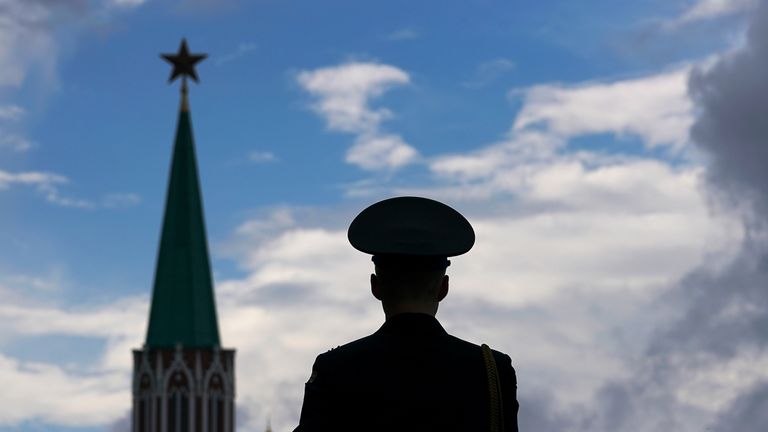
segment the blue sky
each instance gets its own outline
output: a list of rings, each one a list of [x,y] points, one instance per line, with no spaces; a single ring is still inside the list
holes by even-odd
[[[610,430],[613,423],[630,430],[649,430],[672,421],[681,431],[716,425],[765,374],[749,364],[768,364],[764,345],[701,365],[697,374],[674,369],[667,400],[632,392],[637,404],[678,404],[677,412],[647,416],[634,411],[620,419],[606,418],[605,392],[635,386],[630,372],[647,366],[659,334],[673,333],[693,303],[680,294],[695,275],[724,275],[743,254],[745,214],[716,200],[722,185],[708,176],[719,153],[691,138],[690,129],[710,107],[689,90],[690,74],[708,74],[733,57],[754,49],[746,32],[758,3],[750,0],[533,2],[425,2],[137,0],[49,1],[1,0],[0,5],[0,240],[7,246],[0,249],[0,369],[11,386],[0,388],[0,430],[123,430],[130,403],[130,349],[142,345],[178,106],[178,84],[167,85],[170,69],[158,54],[176,51],[183,36],[192,50],[210,55],[198,68],[201,83],[190,86],[191,107],[224,344],[238,349],[240,430],[261,430],[269,414],[276,430],[289,430],[297,422],[304,382],[315,354],[375,330],[383,317],[365,288],[370,263],[346,244],[344,231],[351,218],[366,205],[391,195],[416,194],[442,199],[467,215],[479,234],[476,248],[451,266],[454,290],[438,316],[452,333],[510,353],[520,376],[521,423],[534,430]],[[592,407],[592,422],[568,423],[578,406]],[[727,364],[740,378],[721,377],[709,372]],[[707,398],[695,389],[714,386],[717,394]],[[562,359],[577,357],[591,366],[580,368]]]

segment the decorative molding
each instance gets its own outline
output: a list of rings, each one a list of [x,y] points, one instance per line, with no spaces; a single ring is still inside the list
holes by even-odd
[[[178,373],[182,373],[187,380],[184,395],[187,399],[187,407],[189,426],[189,432],[234,432],[234,384],[235,380],[234,361],[235,350],[215,348],[211,349],[186,349],[182,346],[178,345],[171,349],[150,349],[134,350],[133,397],[133,432],[176,432],[169,430],[169,414],[170,390],[173,385],[172,379]],[[222,430],[209,429],[209,404],[214,398],[221,401]],[[140,415],[139,410],[142,400],[147,403],[147,410],[145,414],[148,418],[149,428],[139,424]],[[150,378],[149,391],[141,389],[141,379],[145,376]],[[219,377],[219,391],[212,391],[214,377]]]

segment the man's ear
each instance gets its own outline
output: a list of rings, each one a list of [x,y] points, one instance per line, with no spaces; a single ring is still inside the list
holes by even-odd
[[[370,276],[371,292],[372,294],[377,300],[382,301],[383,294],[382,291],[380,282],[378,278],[375,274],[371,274]]]
[[[442,278],[438,292],[438,302],[443,300],[447,295],[449,290],[449,277],[450,276],[446,275]]]

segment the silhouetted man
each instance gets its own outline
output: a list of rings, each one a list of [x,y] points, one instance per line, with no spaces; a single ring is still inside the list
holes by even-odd
[[[462,215],[446,205],[430,199],[414,197],[398,197],[376,203],[359,214],[349,227],[348,237],[353,247],[372,256],[376,272],[370,276],[371,292],[381,302],[387,319],[380,329],[371,335],[339,347],[317,357],[307,383],[298,432],[332,431],[517,431],[516,375],[508,355],[450,336],[435,318],[439,303],[448,295],[449,279],[445,272],[450,262],[447,258],[465,253],[473,246],[475,237],[471,225]]]

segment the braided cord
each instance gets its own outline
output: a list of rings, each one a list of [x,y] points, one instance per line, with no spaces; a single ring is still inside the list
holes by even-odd
[[[489,346],[482,343],[481,348],[485,363],[487,374],[490,399],[490,432],[503,432],[503,420],[501,387],[495,360]]]

